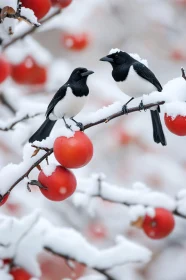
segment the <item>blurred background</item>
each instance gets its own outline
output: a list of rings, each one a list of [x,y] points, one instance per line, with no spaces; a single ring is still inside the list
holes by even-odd
[[[98,60],[102,57],[107,55],[112,48],[118,48],[126,52],[139,54],[141,58],[147,59],[149,67],[156,75],[163,86],[173,78],[181,76],[180,68],[186,66],[186,38],[185,34],[186,18],[186,0],[181,0],[73,0],[71,4],[59,15],[41,26],[37,31],[5,49],[4,54],[11,67],[11,75],[0,86],[0,127],[6,127],[15,116],[22,116],[28,114],[43,113],[38,116],[17,124],[13,130],[0,131],[0,168],[11,162],[18,163],[22,160],[24,145],[43,120],[46,108],[57,89],[66,82],[71,71],[76,67],[86,67],[96,72],[89,80],[90,96],[88,104],[78,118],[119,100],[125,103],[128,99],[116,86],[111,76],[111,66]],[[106,248],[114,243],[116,235],[121,234],[136,242],[145,245],[153,251],[152,261],[146,265],[137,265],[131,264],[120,267],[114,269],[115,279],[146,280],[185,280],[186,270],[185,262],[186,258],[186,242],[185,237],[186,223],[184,219],[177,218],[175,231],[167,238],[161,241],[152,241],[141,231],[130,226],[127,207],[104,202],[96,198],[90,205],[90,209],[74,205],[71,198],[64,202],[56,203],[47,201],[36,187],[29,194],[24,182],[13,190],[7,203],[0,209],[1,213],[20,217],[38,207],[43,208],[43,215],[57,225],[72,227],[82,232],[90,242],[101,248]],[[109,123],[97,126],[86,131],[94,143],[94,157],[89,165],[74,172],[78,179],[90,177],[94,173],[104,173],[107,181],[123,188],[131,188],[136,181],[143,182],[150,188],[169,194],[174,197],[179,190],[185,188],[186,176],[186,170],[185,137],[179,137],[170,133],[164,125],[164,115],[162,107],[161,117],[168,144],[165,148],[153,142],[150,114],[148,111],[135,113],[115,119]],[[43,274],[42,280],[78,279],[82,275],[89,273],[84,267],[78,265],[73,273],[63,260],[59,258],[44,254],[40,258]],[[27,70],[33,63],[36,69],[33,75],[40,76],[40,81],[24,82],[22,78]],[[15,29],[14,37],[24,32],[26,23],[20,22]],[[141,99],[131,102],[129,107],[139,103]],[[36,178],[37,170],[31,173],[31,178]],[[49,161],[54,161],[53,155]]]

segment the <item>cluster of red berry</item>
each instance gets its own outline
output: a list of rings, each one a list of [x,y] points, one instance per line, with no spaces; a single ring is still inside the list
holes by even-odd
[[[54,201],[61,201],[67,198],[73,194],[76,188],[76,179],[73,173],[66,168],[80,168],[88,164],[91,159],[93,155],[93,147],[92,143],[88,137],[82,132],[79,131],[74,134],[74,136],[69,138],[62,136],[57,138],[54,143],[54,155],[56,159],[61,165],[57,166],[54,172],[49,176],[45,175],[44,171],[40,172],[38,180],[43,186],[47,187],[47,190],[40,188],[42,194],[47,198]]]
[[[21,63],[17,64],[10,64],[8,60],[4,56],[0,56],[0,83],[4,82],[9,75],[16,83],[24,85],[44,85],[47,81],[47,67],[43,65],[39,65],[37,61],[30,55],[25,58]],[[32,9],[39,20],[45,16],[49,11],[52,6],[57,6],[63,9],[67,7],[71,4],[72,0],[39,0],[41,1],[35,0],[22,0],[22,4],[24,7]],[[73,34],[65,32],[63,32],[61,41],[63,45],[63,47],[69,50],[76,51],[80,51],[86,48],[89,44],[89,35],[85,32],[77,34]]]

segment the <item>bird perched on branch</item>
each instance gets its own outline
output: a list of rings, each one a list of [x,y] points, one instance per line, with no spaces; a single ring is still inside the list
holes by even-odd
[[[132,98],[124,105],[122,109],[124,113],[127,113],[127,105],[131,100],[135,98],[140,97],[144,94],[148,94],[155,90],[162,91],[162,87],[160,83],[156,77],[150,69],[127,53],[119,50],[120,49],[112,49],[108,55],[99,60],[104,61],[111,63],[113,69],[112,74],[113,79],[115,80],[122,91]],[[164,146],[166,145],[166,141],[163,130],[159,114],[160,108],[156,106],[155,108],[151,109],[151,116],[153,128],[153,138],[156,143],[160,143]],[[141,101],[139,108],[140,110],[143,109],[143,102]]]
[[[68,80],[56,93],[50,103],[47,109],[46,114],[46,119],[37,131],[33,134],[29,140],[30,143],[32,143],[37,140],[37,141],[41,141],[47,137],[48,137],[55,123],[59,119],[63,119],[65,124],[68,129],[70,127],[66,122],[65,118],[71,118],[81,128],[82,124],[77,122],[72,118],[75,116],[82,110],[87,100],[89,93],[89,89],[87,85],[87,77],[95,72],[88,70],[85,68],[81,68],[79,67],[74,70],[70,76]]]

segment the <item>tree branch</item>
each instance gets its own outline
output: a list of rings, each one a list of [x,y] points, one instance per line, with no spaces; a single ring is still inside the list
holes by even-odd
[[[36,113],[36,114],[31,116],[27,115],[23,117],[18,120],[13,122],[13,123],[8,126],[3,128],[1,127],[0,126],[0,131],[6,131],[13,130],[15,125],[17,125],[17,124],[29,119],[33,118],[37,116],[41,115],[41,113]]]
[[[15,107],[14,109],[13,106],[8,102],[3,93],[0,93],[0,102],[4,105],[14,114],[16,113]]]
[[[23,39],[24,38],[29,35],[30,35],[36,31],[36,29],[40,28],[35,26],[31,28],[17,37],[16,37],[6,44],[2,46],[3,51],[4,50],[15,43],[19,40]],[[41,24],[42,25],[47,22],[51,19],[57,15],[61,13],[61,9],[58,9],[51,14],[51,15],[44,19],[40,22]]]
[[[73,261],[78,262],[78,263],[87,267],[87,264],[79,262],[76,260],[72,258],[71,258],[68,256],[58,253],[54,251],[50,248],[48,247],[44,247],[44,249],[53,254],[63,258],[67,260],[68,261]],[[102,270],[98,268],[94,267],[95,268],[90,268],[97,272],[103,275],[109,280],[115,280],[115,278],[114,278],[110,275],[109,274],[107,270]]]
[[[43,161],[47,159],[53,152],[53,148],[51,148],[38,160],[20,177],[16,180],[6,193],[2,196],[1,195],[0,202],[1,202],[5,195],[10,192],[14,189],[16,185],[22,181],[25,177],[29,177],[28,176],[32,170],[36,167]],[[102,123],[106,123],[111,120],[124,115],[127,113],[123,113],[122,109],[121,111],[120,111],[105,118],[101,119],[98,121],[89,123],[84,126],[84,130]],[[146,110],[158,105],[162,105],[166,102],[162,101],[161,102],[146,104],[148,105],[144,105],[144,110]],[[127,114],[140,111],[140,109],[137,105],[137,107],[133,107],[129,109],[128,110]],[[33,146],[37,149],[41,147]],[[42,147],[41,149],[43,149]]]
[[[152,204],[150,203],[144,203],[139,201],[127,202],[128,198],[125,198],[121,199],[121,189],[120,192],[120,196],[117,192],[116,186],[114,190],[114,186],[110,185],[110,187],[112,187],[113,192],[117,193],[117,197],[120,199],[112,198],[114,197],[110,198],[111,196],[108,199],[107,195],[104,195],[103,187],[102,183],[104,182],[99,176],[97,179],[97,188],[95,192],[96,193],[91,194],[89,190],[89,192],[87,192],[83,190],[78,190],[77,188],[77,193],[80,193],[86,195],[91,198],[100,198],[105,201],[116,204],[125,205],[123,206],[129,207],[137,205],[142,205],[145,207],[161,207],[159,206],[152,206]],[[186,219],[186,215],[184,215],[178,212],[176,208],[175,210],[172,211],[173,214],[182,218]],[[108,183],[104,188],[108,190]],[[150,201],[152,198],[151,196],[151,198]],[[162,206],[163,208],[163,205]]]

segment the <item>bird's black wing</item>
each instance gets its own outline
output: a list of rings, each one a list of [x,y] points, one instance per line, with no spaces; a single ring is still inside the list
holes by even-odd
[[[133,65],[134,70],[136,71],[138,75],[147,80],[151,83],[156,87],[158,91],[162,91],[162,87],[160,83],[152,71],[143,64],[139,62],[135,62]]]
[[[68,86],[66,84],[64,85],[58,90],[49,104],[46,112],[46,117],[49,117],[50,113],[51,113],[58,102],[65,97],[67,89]]]

